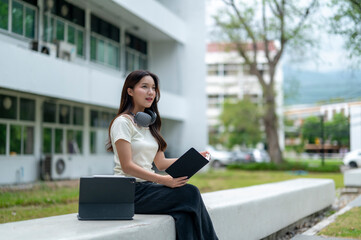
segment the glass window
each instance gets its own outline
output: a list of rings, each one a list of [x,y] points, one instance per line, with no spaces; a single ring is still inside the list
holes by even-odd
[[[29,38],[34,38],[35,36],[35,9],[25,8],[25,36]]]
[[[51,151],[52,139],[52,129],[50,128],[43,128],[43,153],[49,153],[53,152]]]
[[[66,105],[62,105],[62,103],[59,107],[59,123],[66,124],[70,124],[70,106]]]
[[[55,153],[63,153],[63,130],[61,129],[55,129]]]
[[[128,49],[126,52],[126,70],[129,72],[133,71],[134,69],[135,71],[134,61],[134,57],[133,53],[131,53]]]
[[[54,23],[54,19],[47,14],[44,14],[44,19],[43,17],[44,25],[44,31],[43,40],[47,42],[52,42],[53,38]],[[50,25],[49,23],[50,21]]]
[[[83,37],[83,31],[78,30],[77,33],[77,54],[81,56],[84,56],[83,49],[84,42]]]
[[[108,127],[110,122],[109,121],[110,117],[110,113],[106,112],[102,112],[101,117],[101,127],[105,127],[104,128]]]
[[[77,144],[79,148],[79,153],[82,153],[82,149],[83,135],[81,130],[77,130],[76,132],[75,130],[75,136]]]
[[[6,154],[6,125],[4,124],[0,124],[0,155],[2,155]]]
[[[56,121],[56,103],[44,102],[43,109],[43,120],[44,122],[55,123]]]
[[[8,28],[8,0],[0,0],[0,28],[7,30]]]
[[[67,153],[72,154],[79,154],[81,153],[82,145],[82,131],[67,130]]]
[[[59,20],[57,20],[56,23],[56,39],[59,40],[64,40],[64,30],[65,32],[64,28],[65,30],[64,22]]]
[[[94,127],[98,127],[99,123],[99,119],[98,112],[99,111],[91,110],[91,126]]]
[[[79,107],[74,107],[73,110],[73,124],[76,125],[83,125],[84,120],[84,116],[83,112],[84,114],[83,108]]]
[[[20,2],[13,1],[12,4],[12,32],[22,35],[23,33],[23,4],[19,3]]]
[[[20,101],[20,119],[23,120],[34,121],[35,119],[35,101],[30,99],[21,98]]]
[[[34,152],[34,127],[28,126],[24,126],[23,139],[24,148],[23,153],[26,154],[33,154]]]
[[[21,128],[23,128],[19,125],[11,125],[10,128],[10,155],[16,155],[21,154]]]
[[[104,41],[100,40],[98,40],[97,43],[97,60],[102,63],[106,62],[105,61],[105,46]]]
[[[90,134],[90,153],[94,154],[95,152],[96,154],[96,133],[95,131],[91,131]]]
[[[17,117],[17,98],[12,96],[5,95],[1,95],[0,93],[0,118],[12,119],[16,119]]]
[[[75,32],[76,32],[74,27],[68,25],[68,37],[67,41],[70,43],[75,44]]]

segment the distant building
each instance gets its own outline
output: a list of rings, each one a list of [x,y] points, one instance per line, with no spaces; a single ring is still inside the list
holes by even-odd
[[[297,131],[297,129],[300,129],[305,119],[311,116],[315,116],[322,117],[324,121],[328,121],[332,120],[334,115],[338,113],[342,113],[342,114],[350,119],[350,146],[351,150],[357,149],[361,149],[361,102],[345,102],[341,103],[337,103],[320,105],[302,105],[286,106],[284,110],[284,114],[285,118],[293,121],[293,127],[285,127],[285,133],[291,133]],[[285,141],[286,145],[293,145],[300,144],[302,140],[297,137],[287,138]],[[334,151],[339,151],[339,147],[335,148],[331,143],[325,143]]]
[[[205,31],[204,17],[206,4],[202,1],[182,0],[150,0],[144,1],[122,0],[0,0],[0,184],[11,184],[37,181],[41,176],[56,179],[77,178],[84,175],[101,174],[113,174],[113,154],[106,152],[105,145],[108,134],[108,125],[115,115],[119,105],[122,86],[127,73],[137,69],[147,69],[160,76],[161,96],[159,106],[162,119],[162,132],[169,146],[166,152],[167,156],[178,156],[191,146],[203,150],[207,143],[205,81],[204,47]]]
[[[257,104],[262,104],[262,89],[257,78],[244,63],[244,61],[237,51],[235,45],[228,43],[209,43],[207,46],[206,60],[207,68],[207,89],[206,91],[208,100],[207,115],[209,132],[222,132],[222,127],[219,120],[219,117],[222,111],[223,102],[226,100],[235,101],[243,99],[247,97],[253,102]],[[279,138],[281,149],[284,145],[282,116],[283,114],[283,96],[282,83],[283,81],[282,70],[280,62],[275,75],[276,82],[275,86],[277,93],[276,101],[277,103],[277,113],[280,119],[279,128]],[[258,49],[259,49],[258,56],[261,63],[259,67],[264,70],[265,81],[268,81],[268,72],[263,44],[259,44]],[[270,55],[275,54],[275,47],[272,41],[269,46],[270,50]]]

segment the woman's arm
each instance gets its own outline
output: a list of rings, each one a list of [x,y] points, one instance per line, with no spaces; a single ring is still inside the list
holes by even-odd
[[[135,164],[132,160],[131,146],[130,143],[120,138],[115,144],[118,155],[122,169],[126,174],[139,178],[149,181],[159,183],[172,188],[179,187],[185,185],[188,181],[187,177],[174,178],[168,175],[161,175],[154,173],[148,171]]]
[[[165,158],[164,153],[165,152],[159,151],[156,155],[154,161],[155,164],[158,169],[158,170],[163,171],[166,169],[178,159],[176,158]],[[209,152],[207,151],[203,151],[205,152],[200,152],[201,155],[209,160]]]
[[[164,152],[160,151],[158,151],[154,159],[154,162],[159,171],[164,171],[166,169],[178,159],[176,158],[165,158]]]

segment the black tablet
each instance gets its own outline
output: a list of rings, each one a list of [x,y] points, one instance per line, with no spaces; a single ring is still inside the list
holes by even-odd
[[[186,176],[189,178],[191,177],[203,167],[210,162],[204,157],[196,150],[193,148],[191,148],[185,153],[170,166],[164,171],[166,172],[174,178]]]

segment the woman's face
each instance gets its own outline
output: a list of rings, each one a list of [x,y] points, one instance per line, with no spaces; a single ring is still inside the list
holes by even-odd
[[[152,107],[151,106],[156,96],[156,89],[154,81],[152,77],[150,76],[145,76],[135,85],[133,89],[129,88],[128,89],[128,94],[133,97],[134,107],[134,111],[139,112],[137,111],[142,111],[146,108]]]

